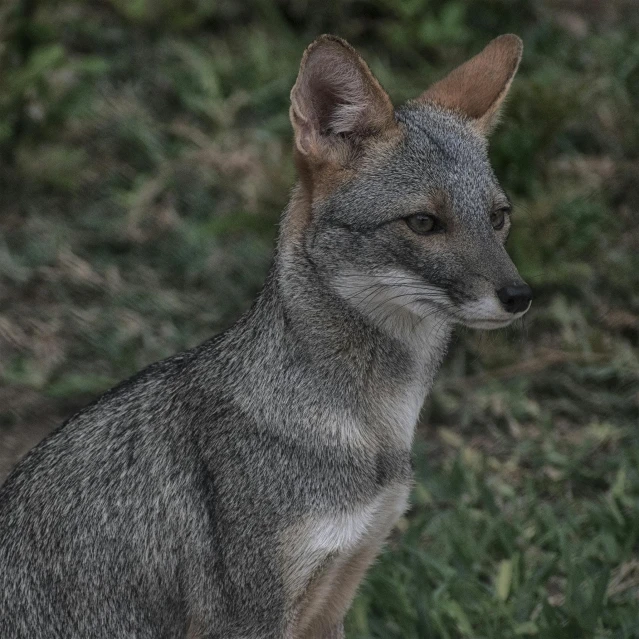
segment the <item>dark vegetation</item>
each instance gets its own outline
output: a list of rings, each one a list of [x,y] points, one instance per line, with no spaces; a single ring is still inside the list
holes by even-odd
[[[639,12],[634,1],[432,0],[245,0],[95,0],[4,0],[0,10],[0,475],[46,432],[101,391],[149,363],[202,341],[234,320],[259,289],[269,263],[279,216],[294,178],[287,104],[303,47],[321,31],[342,35],[358,47],[397,103],[414,95],[502,32],[516,32],[525,40],[525,55],[503,123],[493,139],[491,153],[498,174],[516,205],[510,251],[537,296],[524,325],[495,335],[460,333],[426,410],[416,449],[417,481],[412,508],[364,586],[349,619],[350,638],[639,638]]]

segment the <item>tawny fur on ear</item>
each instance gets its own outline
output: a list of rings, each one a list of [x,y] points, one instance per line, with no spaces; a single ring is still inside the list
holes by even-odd
[[[469,118],[476,129],[485,136],[490,132],[498,120],[499,112],[519,65],[523,50],[523,43],[517,35],[507,34],[494,39],[478,54],[451,72],[443,79],[432,86],[419,97],[418,101],[432,103],[459,112]]]
[[[321,156],[329,152],[332,145],[343,146],[344,140],[362,138],[379,132],[394,123],[394,110],[390,99],[363,60],[347,42],[335,36],[323,35],[316,39],[305,51],[297,80],[291,92],[291,104],[290,115],[295,135],[296,149],[304,155]]]

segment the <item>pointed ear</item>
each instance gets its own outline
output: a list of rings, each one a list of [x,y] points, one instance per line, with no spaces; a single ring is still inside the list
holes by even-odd
[[[324,35],[316,39],[305,51],[297,80],[291,92],[290,116],[294,132],[296,149],[303,155],[318,159],[326,159],[332,153],[343,153],[345,145],[353,146],[364,139],[395,125],[393,106],[388,96],[362,59],[348,43],[336,36]]]
[[[442,80],[436,83],[417,99],[421,102],[432,103],[459,112],[468,117],[479,132],[487,136],[497,122],[500,110],[521,60],[523,49],[523,44],[520,38],[510,33],[494,39],[478,54],[454,70]]]

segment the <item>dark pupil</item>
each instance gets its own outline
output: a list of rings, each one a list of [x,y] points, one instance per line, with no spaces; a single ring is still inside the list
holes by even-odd
[[[417,218],[417,226],[422,230],[429,230],[432,226],[432,219],[428,216],[419,215]]]
[[[502,226],[504,221],[504,213],[500,211],[499,211],[492,213],[492,222],[494,227],[498,228]]]

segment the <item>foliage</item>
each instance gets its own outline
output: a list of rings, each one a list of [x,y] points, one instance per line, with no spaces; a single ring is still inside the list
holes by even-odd
[[[156,1],[6,0],[0,8],[0,460],[5,467],[41,434],[100,391],[148,363],[195,344],[227,325],[250,303],[267,270],[279,216],[294,178],[287,113],[288,96],[303,48],[316,34],[330,30],[357,45],[397,102],[410,98],[500,33],[512,31],[523,37],[527,48],[503,124],[491,142],[492,161],[517,210],[509,249],[537,297],[524,327],[497,335],[460,334],[425,413],[416,453],[417,478],[412,507],[361,592],[349,619],[350,637],[369,637],[639,637],[639,202],[639,15],[631,0],[610,2],[507,0],[339,0]]]

